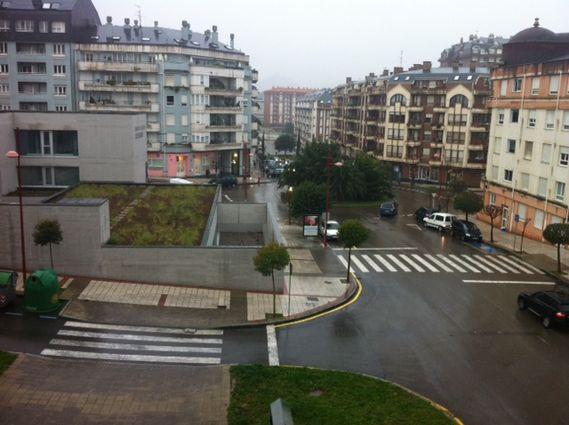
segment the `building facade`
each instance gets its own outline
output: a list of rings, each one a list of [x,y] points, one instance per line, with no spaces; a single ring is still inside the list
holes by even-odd
[[[480,67],[484,67],[492,69],[498,66],[502,63],[502,57],[503,45],[508,39],[490,33],[488,37],[479,37],[476,35],[470,35],[467,42],[462,37],[459,43],[453,45],[442,52],[439,61],[441,67],[451,67],[455,66],[464,67],[469,67],[473,66]]]
[[[391,75],[386,69],[380,77],[371,74],[360,82],[354,82],[348,77],[345,84],[336,88],[333,92],[331,139],[341,144],[347,154],[354,155],[358,152],[373,154],[377,159],[393,164],[394,175],[396,179],[444,184],[450,179],[461,179],[471,186],[478,186],[485,169],[489,129],[489,111],[485,105],[490,92],[489,71],[484,68],[431,68],[431,62],[425,62],[421,65],[416,64],[407,73],[397,66]]]
[[[569,215],[567,186],[569,182],[569,33],[558,34],[541,27],[536,19],[534,26],[514,35],[504,47],[504,65],[493,71],[492,115],[489,152],[485,185],[485,203],[502,207],[502,213],[495,224],[508,231],[519,233],[523,232],[529,237],[540,241],[544,229],[548,224],[566,221]],[[490,221],[486,215],[480,214],[480,219]]]
[[[298,98],[296,104],[295,120],[294,124],[295,132],[300,138],[302,144],[305,144],[313,140],[324,141],[330,138],[332,99],[332,92],[329,88],[304,95]]]
[[[303,88],[279,87],[274,87],[271,89],[263,92],[264,110],[264,126],[284,126],[287,124],[294,124],[296,111],[295,109],[296,103],[298,98],[306,94],[314,91],[313,89]]]

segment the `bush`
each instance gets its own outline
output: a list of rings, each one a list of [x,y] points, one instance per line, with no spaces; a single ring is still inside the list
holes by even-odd
[[[320,214],[325,210],[326,202],[326,189],[325,185],[319,185],[308,181],[302,183],[294,189],[290,204],[291,215],[294,217],[301,217],[306,214]]]

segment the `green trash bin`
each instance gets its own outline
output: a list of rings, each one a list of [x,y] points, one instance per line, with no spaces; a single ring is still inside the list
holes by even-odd
[[[55,311],[60,307],[60,303],[58,295],[60,290],[59,282],[56,273],[50,269],[38,270],[28,277],[25,283],[24,309],[28,312],[35,313],[47,313]]]

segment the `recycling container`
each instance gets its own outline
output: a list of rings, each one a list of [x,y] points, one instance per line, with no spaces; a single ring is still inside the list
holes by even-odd
[[[60,305],[59,297],[60,285],[56,273],[50,269],[38,270],[28,277],[25,283],[24,309],[29,312],[36,313],[45,313],[52,312],[58,309]]]
[[[6,306],[16,298],[16,291],[17,273],[10,271],[0,271],[0,309]]]

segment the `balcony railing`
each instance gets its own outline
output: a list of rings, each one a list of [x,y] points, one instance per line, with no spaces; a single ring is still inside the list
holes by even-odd
[[[160,92],[159,91],[159,84],[137,82],[129,83],[95,83],[83,81],[79,81],[79,90],[86,91],[120,92],[156,93]]]
[[[158,64],[142,63],[114,62],[112,61],[98,62],[78,61],[78,67],[79,71],[106,71],[129,72],[154,73],[158,72]]]
[[[160,106],[158,103],[136,104],[132,104],[124,102],[115,102],[113,101],[92,103],[83,101],[79,103],[79,109],[89,111],[112,112],[160,112]]]
[[[207,151],[212,151],[231,150],[242,149],[244,144],[240,143],[196,143],[192,142],[191,147],[192,151],[200,152]]]
[[[237,96],[243,92],[243,88],[239,88],[235,89],[222,87],[218,86],[212,86],[208,87],[205,87],[205,91],[210,95],[229,96],[234,95],[232,96]]]

